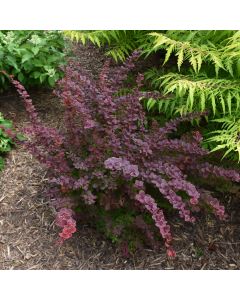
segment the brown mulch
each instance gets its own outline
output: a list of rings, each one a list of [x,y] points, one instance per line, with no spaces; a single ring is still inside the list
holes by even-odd
[[[224,200],[230,217],[227,222],[220,222],[210,216],[201,216],[199,221],[193,226],[177,220],[171,220],[175,239],[174,244],[178,257],[174,260],[167,259],[164,247],[158,252],[148,249],[144,249],[127,258],[123,257],[119,249],[94,229],[87,226],[80,226],[77,233],[60,247],[56,243],[58,230],[54,224],[54,213],[43,193],[43,189],[47,186],[46,171],[22,146],[18,146],[7,157],[4,171],[0,175],[0,269],[132,269],[240,269],[240,217],[238,213],[240,209],[239,199],[232,198],[228,195]],[[49,91],[41,91],[32,92],[32,97],[43,120],[50,125],[61,126],[61,115],[62,111],[58,101]],[[20,99],[13,93],[9,91],[9,95],[0,96],[0,111],[8,118],[14,120],[16,127],[20,129],[26,125],[28,120]],[[104,61],[102,54],[99,50],[89,46],[85,48],[79,47],[82,64],[91,71],[96,74]]]

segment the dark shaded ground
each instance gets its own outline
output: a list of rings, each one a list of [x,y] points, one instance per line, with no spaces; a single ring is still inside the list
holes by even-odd
[[[47,183],[45,176],[47,171],[25,150],[20,146],[11,152],[6,161],[6,166],[0,177],[0,269],[240,269],[240,217],[238,213],[240,209],[239,199],[233,199],[227,195],[224,200],[230,217],[228,221],[224,223],[217,220],[210,216],[204,216],[193,226],[176,220],[172,220],[173,233],[175,238],[174,245],[177,252],[177,258],[173,261],[166,258],[164,246],[159,253],[146,249],[127,259],[122,256],[118,249],[93,229],[86,226],[81,226],[75,236],[60,247],[56,245],[57,229],[54,225],[53,212],[43,194],[43,190]],[[32,96],[40,114],[47,124],[61,126],[61,108],[57,99],[53,97],[49,91],[35,91]],[[5,117],[13,119],[16,126],[20,129],[27,124],[28,120],[20,99],[10,92],[8,96],[0,97],[0,110]],[[83,66],[96,74],[101,66],[104,59],[100,51],[92,47],[84,48],[79,47],[79,54]]]

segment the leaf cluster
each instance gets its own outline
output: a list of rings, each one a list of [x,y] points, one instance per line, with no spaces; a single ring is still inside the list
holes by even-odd
[[[59,66],[63,64],[65,55],[64,52],[64,39],[62,33],[58,31],[21,30],[16,31],[0,31],[0,70],[3,70],[10,74],[14,75],[21,82],[27,86],[41,85],[54,86],[55,82],[61,77],[62,73],[59,69]],[[0,73],[0,88],[2,89],[7,87],[9,83],[4,75]]]
[[[12,138],[8,135],[4,129],[12,129],[12,122],[8,120],[4,119],[3,115],[0,112],[0,169],[1,171],[4,165],[4,155],[11,150],[13,143],[13,142]]]

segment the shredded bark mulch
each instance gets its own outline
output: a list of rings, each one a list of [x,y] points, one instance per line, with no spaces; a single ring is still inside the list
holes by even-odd
[[[178,257],[174,260],[167,259],[164,246],[159,252],[148,249],[144,249],[126,258],[117,247],[94,229],[82,224],[71,240],[66,241],[62,246],[57,245],[58,230],[54,224],[54,213],[43,193],[43,189],[47,186],[46,171],[22,146],[18,146],[7,156],[5,168],[0,174],[0,269],[89,269],[193,269],[240,269],[240,199],[232,198],[228,195],[223,200],[226,206],[229,217],[228,221],[222,223],[211,216],[201,216],[195,225],[187,224],[176,219],[171,221],[174,237],[174,244]],[[51,91],[41,91],[32,92],[32,97],[40,115],[47,124],[54,126],[63,126],[61,122],[62,109],[58,100],[52,95]],[[28,124],[28,119],[20,99],[13,91],[0,97],[0,110],[6,118],[12,119],[19,130]],[[102,52],[94,47],[89,46],[85,48],[79,46],[79,52],[82,65],[96,75],[104,60]]]

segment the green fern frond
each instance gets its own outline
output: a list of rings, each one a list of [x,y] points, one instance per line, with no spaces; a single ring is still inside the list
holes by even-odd
[[[170,97],[166,99],[164,98],[154,99],[152,98],[146,99],[146,104],[145,104],[147,111],[156,111],[160,113],[164,113],[168,119],[170,117],[181,108],[179,108],[179,103],[177,102],[175,98],[172,98]]]
[[[74,41],[81,42],[84,46],[87,41],[91,43],[100,47],[107,45],[108,49],[106,53],[107,56],[111,56],[116,62],[120,61],[124,61],[134,50],[138,48],[141,42],[143,42],[143,37],[147,35],[145,31],[128,30],[94,30],[92,31],[65,31],[65,36],[69,38]]]
[[[205,143],[214,143],[218,145],[211,150],[212,152],[220,150],[225,150],[225,152],[223,156],[223,158],[230,155],[230,154],[233,156],[237,154],[238,158],[238,161],[240,161],[240,118],[238,117],[227,117],[223,118],[214,120],[213,121],[218,123],[222,123],[222,128],[221,130],[217,130],[210,133],[211,137],[205,140]]]
[[[194,110],[198,110],[202,111],[208,108],[215,115],[217,112],[225,114],[231,114],[233,110],[240,106],[240,80],[234,80],[222,79],[199,77],[201,76],[194,77],[187,75],[183,75],[175,73],[169,73],[169,74],[157,77],[156,73],[152,73],[152,81],[161,88],[162,88],[165,94],[174,94],[178,99],[185,98],[185,104],[186,112],[190,112]],[[156,76],[154,80],[153,81],[153,76]]]
[[[225,69],[222,59],[217,49],[214,44],[211,47],[203,44],[201,45],[197,44],[192,41],[191,42],[187,41],[181,41],[172,39],[168,37],[168,33],[164,34],[156,32],[148,33],[152,38],[151,42],[144,48],[144,53],[148,55],[151,53],[159,51],[161,49],[165,49],[166,53],[165,57],[164,64],[169,61],[171,54],[174,53],[177,58],[177,64],[179,72],[184,60],[188,60],[192,66],[193,70],[197,73],[199,72],[202,66],[202,62],[211,62],[215,67],[217,73],[220,68]]]
[[[68,31],[64,31],[65,36],[70,38],[70,39],[74,41],[81,42],[84,46],[88,40],[89,41],[95,45],[99,46],[100,47],[104,45],[105,44],[110,44],[114,41],[118,41],[118,31],[110,30],[105,30],[107,31],[102,30],[86,31],[77,31],[72,30]]]

